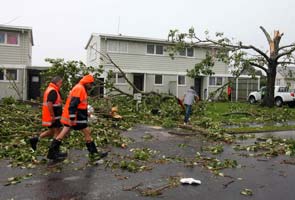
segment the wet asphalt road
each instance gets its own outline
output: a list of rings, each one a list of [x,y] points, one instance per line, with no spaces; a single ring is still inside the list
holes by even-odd
[[[282,164],[282,160],[293,159],[289,157],[281,156],[267,160],[263,157],[243,157],[239,155],[241,153],[233,150],[233,145],[225,145],[223,153],[216,156],[221,160],[227,158],[236,160],[243,167],[234,169],[226,169],[222,171],[227,177],[216,176],[201,166],[189,167],[185,167],[182,162],[175,162],[158,164],[154,163],[146,163],[152,167],[152,170],[135,173],[131,173],[120,169],[115,169],[105,168],[104,164],[96,166],[87,166],[86,151],[71,150],[69,154],[69,159],[74,163],[68,164],[61,163],[52,166],[44,164],[34,169],[23,169],[7,167],[8,161],[0,161],[0,200],[10,199],[19,200],[34,199],[39,200],[48,199],[52,200],[101,199],[158,199],[173,199],[230,200],[244,199],[295,200],[295,165],[286,164]],[[182,136],[172,135],[168,133],[169,130],[148,126],[137,126],[133,130],[123,133],[125,135],[135,139],[135,142],[126,149],[117,148],[113,148],[109,159],[114,158],[119,154],[123,155],[130,154],[130,149],[138,147],[142,148],[147,147],[160,152],[161,156],[165,156],[194,157],[197,151],[201,151],[201,148],[209,144],[201,135],[189,136]],[[191,177],[202,181],[202,184],[197,186],[187,185],[180,185],[174,188],[169,188],[163,191],[163,194],[157,197],[144,197],[136,190],[128,191],[124,191],[123,188],[134,186],[142,182],[142,184],[139,188],[143,189],[150,188],[158,188],[168,183],[168,178],[173,176],[182,177]],[[24,180],[20,183],[15,185],[5,186],[4,185],[8,177],[24,175],[32,172],[32,178]],[[286,138],[293,137],[294,131],[289,132],[271,133],[262,133],[259,135],[268,135],[272,134],[279,135]],[[240,190],[247,188],[253,190],[253,196],[244,196],[240,194]],[[146,140],[141,137],[148,134],[154,136],[151,140]],[[236,141],[241,144],[255,141],[251,139],[246,141]]]

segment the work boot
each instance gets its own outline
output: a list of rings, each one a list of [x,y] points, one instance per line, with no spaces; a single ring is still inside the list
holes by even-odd
[[[30,144],[32,149],[33,149],[35,152],[37,148],[37,144],[39,140],[39,137],[33,137],[29,139]]]
[[[90,158],[93,159],[94,159],[98,160],[103,158],[107,156],[108,154],[108,152],[98,152],[96,146],[94,142],[93,141],[89,143],[86,143],[87,148],[90,154]]]
[[[54,139],[52,142],[47,155],[47,158],[50,159],[54,160],[63,159],[67,156],[67,153],[64,153],[60,152],[60,149],[61,141]]]

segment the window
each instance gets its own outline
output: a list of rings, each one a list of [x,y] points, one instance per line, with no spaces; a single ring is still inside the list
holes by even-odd
[[[194,57],[194,49],[192,48],[187,48],[187,56],[190,57]]]
[[[110,83],[115,84],[116,82],[116,74],[112,71],[110,71],[107,76],[107,80],[108,79]]]
[[[7,33],[7,44],[11,44],[16,45],[18,44],[18,34],[16,33]]]
[[[163,75],[157,75],[156,73],[155,78],[155,84],[159,84],[159,85],[163,84]]]
[[[111,41],[107,41],[107,51],[110,52],[126,53],[128,52],[128,44],[127,42],[119,41],[113,41],[109,40]]]
[[[119,73],[117,75],[117,82],[116,83],[122,84],[126,83],[126,79],[125,81],[123,74]]]
[[[16,81],[18,80],[18,76],[17,69],[0,69],[0,80],[5,81],[13,80]]]
[[[17,80],[17,70],[15,69],[7,69],[6,72],[6,79],[11,80]]]
[[[154,45],[147,45],[147,53],[150,54],[154,54]]]
[[[5,42],[5,33],[4,32],[0,32],[0,44],[4,44]]]
[[[126,42],[119,42],[119,52],[123,52],[126,53],[128,52],[128,43]]]
[[[194,57],[194,49],[192,48],[184,48],[178,51],[180,56]]]
[[[163,46],[156,45],[156,54],[161,54],[162,56],[163,52]]]
[[[119,49],[117,49],[118,45],[118,42],[114,41],[108,41],[107,44],[107,51],[114,52],[115,52]]]
[[[222,77],[216,77],[216,85],[222,85]]]
[[[212,86],[217,86],[222,85],[223,81],[223,78],[221,77],[210,77],[209,80],[209,85]]]
[[[119,73],[116,73],[112,72],[112,74],[109,74],[108,77],[109,82],[115,84],[124,84],[126,83],[126,79],[125,81],[123,74]]]
[[[19,43],[19,33],[9,32],[0,32],[0,44],[16,45],[20,44]]]
[[[186,49],[185,48],[180,50],[179,51],[179,55],[182,56],[186,56]]]
[[[215,77],[210,77],[209,80],[209,85],[216,85],[215,82]]]
[[[0,69],[0,80],[4,80],[4,70],[2,69]]]
[[[288,90],[288,87],[279,87],[278,93],[279,92],[288,92],[289,88]]]
[[[152,54],[163,55],[164,49],[162,45],[157,45],[147,44],[147,54]]]
[[[178,78],[178,85],[185,85],[185,76],[183,75],[179,75]]]

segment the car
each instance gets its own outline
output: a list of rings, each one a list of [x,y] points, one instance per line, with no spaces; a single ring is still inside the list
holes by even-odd
[[[284,104],[288,104],[290,107],[294,107],[295,105],[295,98],[294,91],[289,91],[288,87],[279,86],[275,86],[274,92],[275,104],[276,106],[280,107]],[[266,92],[267,88],[266,87],[262,87],[257,91],[251,92],[248,96],[248,100],[250,104],[253,104],[262,99]]]

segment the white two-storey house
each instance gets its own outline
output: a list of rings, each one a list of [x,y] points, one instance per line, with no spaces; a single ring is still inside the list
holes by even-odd
[[[228,66],[224,63],[216,61],[213,70],[215,74],[211,77],[207,76],[203,76],[200,78],[193,79],[186,76],[187,69],[191,69],[205,57],[206,53],[215,51],[211,47],[201,46],[195,46],[191,48],[187,48],[176,54],[174,59],[171,58],[166,50],[171,43],[163,39],[159,39],[119,35],[101,34],[93,33],[90,38],[85,48],[87,51],[87,65],[92,66],[96,66],[103,65],[106,72],[112,69],[115,73],[115,84],[119,89],[132,94],[134,91],[126,82],[120,73],[115,69],[113,65],[100,59],[100,55],[97,51],[108,54],[116,64],[120,66],[127,76],[136,86],[139,89],[146,92],[153,91],[160,93],[168,93],[179,97],[183,96],[186,91],[190,86],[194,86],[197,92],[202,99],[206,99],[210,93],[228,81],[228,78],[232,76],[228,71]],[[107,72],[102,75],[105,80]]]

